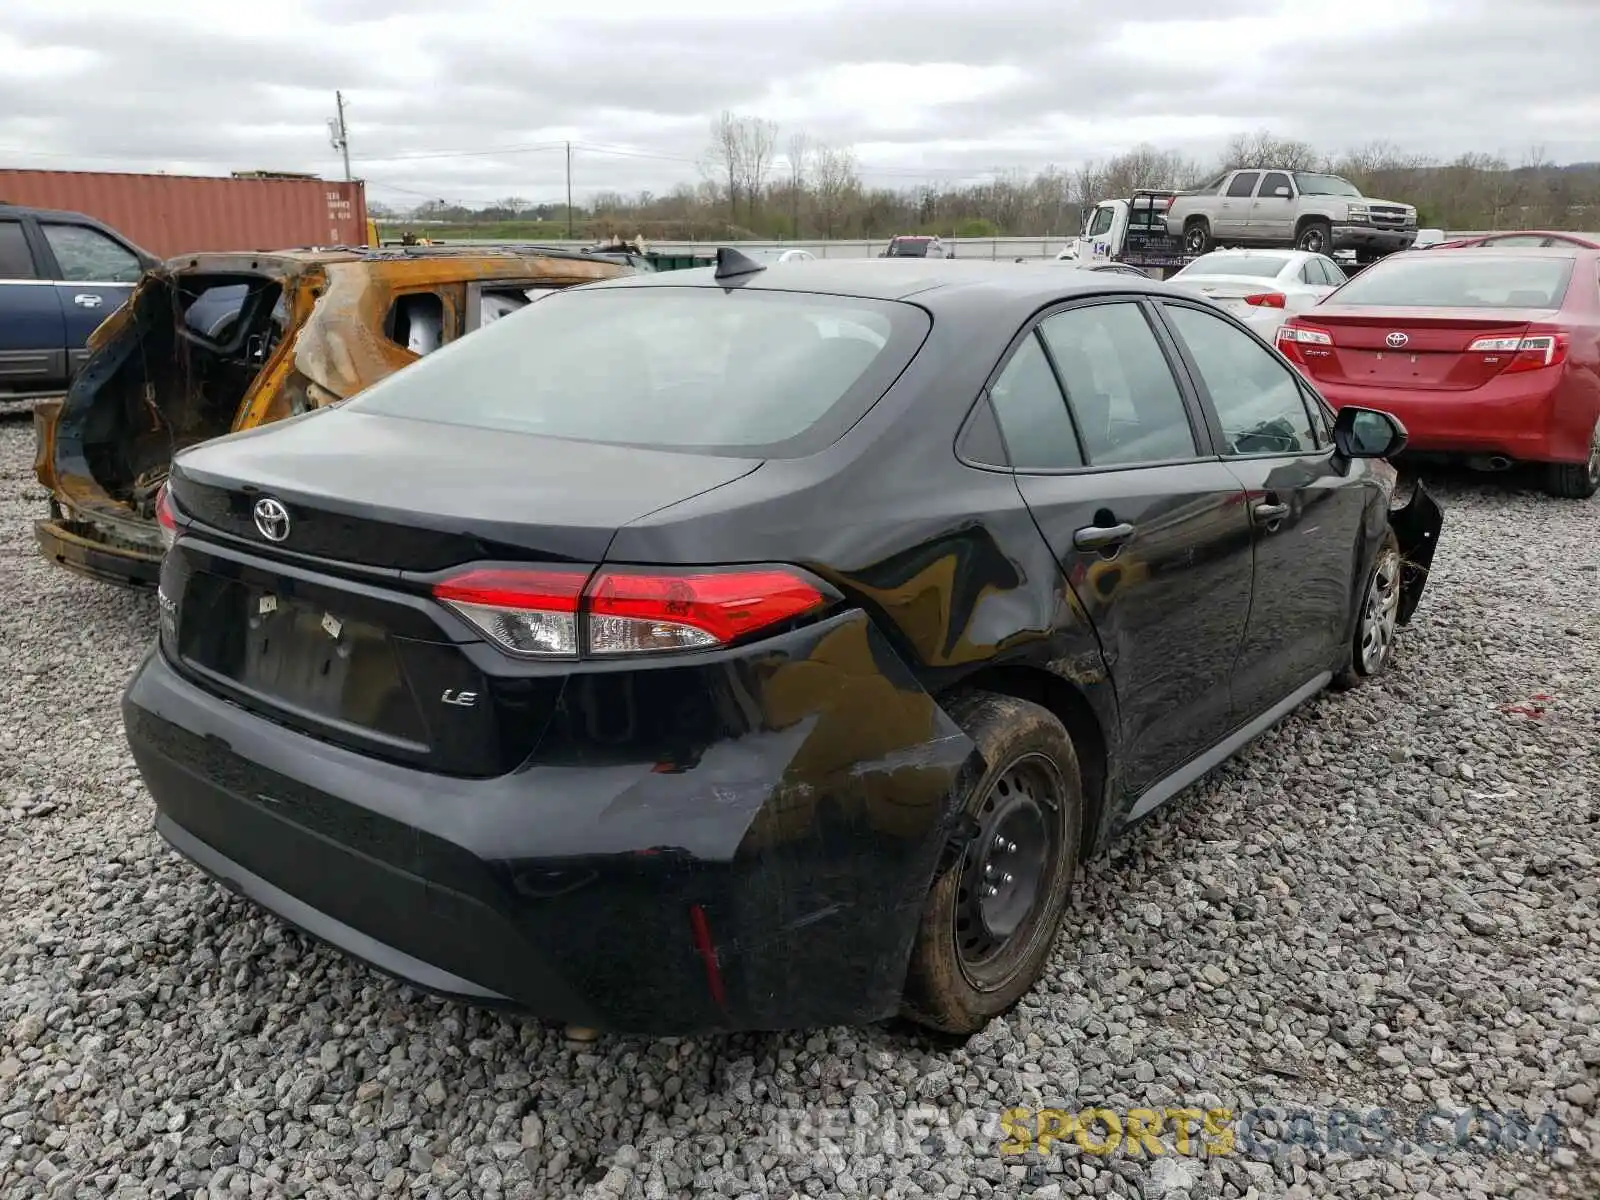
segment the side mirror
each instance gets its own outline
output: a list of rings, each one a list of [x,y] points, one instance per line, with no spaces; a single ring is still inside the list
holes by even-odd
[[[1287,198],[1291,197],[1291,190],[1287,187],[1281,186],[1274,189],[1274,196],[1283,198]]]
[[[1344,458],[1390,458],[1401,452],[1407,443],[1408,435],[1402,423],[1390,414],[1378,410],[1347,406],[1337,412],[1333,433],[1336,449]]]

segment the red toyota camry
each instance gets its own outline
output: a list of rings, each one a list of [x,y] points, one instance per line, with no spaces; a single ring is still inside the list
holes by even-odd
[[[1277,345],[1336,409],[1345,405],[1376,406],[1399,417],[1409,433],[1408,450],[1470,459],[1495,470],[1516,463],[1543,464],[1548,492],[1561,497],[1588,498],[1600,489],[1600,250],[1567,246],[1547,248],[1465,248],[1442,256],[1425,251],[1395,254],[1364,270],[1317,305],[1285,322],[1277,332]]]

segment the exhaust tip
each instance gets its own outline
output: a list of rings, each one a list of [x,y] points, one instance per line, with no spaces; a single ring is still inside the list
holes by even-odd
[[[1502,455],[1492,455],[1490,456],[1476,456],[1468,459],[1468,466],[1475,470],[1493,472],[1503,472],[1514,466],[1514,460]]]

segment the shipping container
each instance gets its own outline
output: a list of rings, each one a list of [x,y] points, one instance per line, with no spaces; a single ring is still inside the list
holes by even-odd
[[[227,177],[6,169],[0,168],[0,203],[73,211],[93,216],[160,258],[205,251],[263,251],[316,246],[365,245],[368,237],[364,187],[361,182],[326,181],[317,178]]]

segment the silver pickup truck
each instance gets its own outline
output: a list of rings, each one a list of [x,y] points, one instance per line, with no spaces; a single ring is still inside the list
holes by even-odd
[[[1201,187],[1177,194],[1166,213],[1167,230],[1183,237],[1185,254],[1202,255],[1218,245],[1292,248],[1325,255],[1352,250],[1360,263],[1370,262],[1389,253],[1409,249],[1417,238],[1417,213],[1413,206],[1363,196],[1353,184],[1333,174],[1270,168],[1232,169]]]

